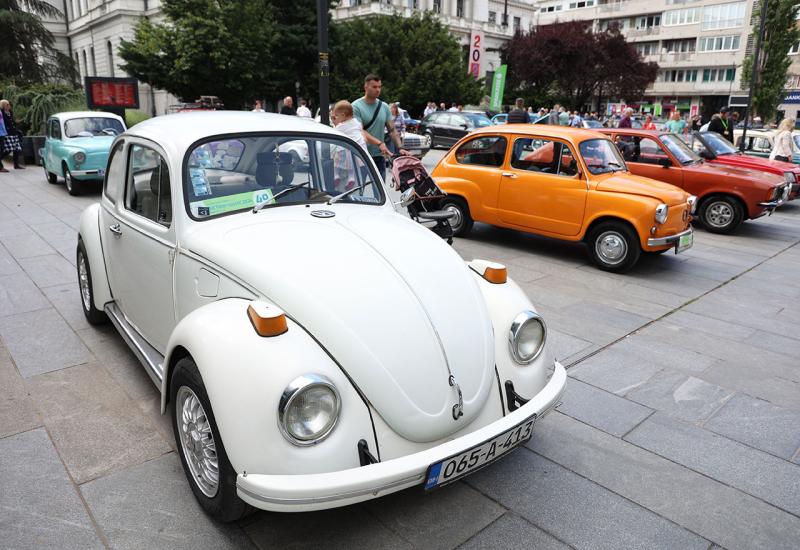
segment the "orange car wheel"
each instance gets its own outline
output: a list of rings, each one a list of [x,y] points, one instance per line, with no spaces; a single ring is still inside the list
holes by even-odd
[[[607,221],[599,224],[591,230],[587,242],[590,256],[598,268],[606,271],[620,273],[627,271],[637,263],[641,254],[641,249],[637,235],[632,228],[623,222]]]

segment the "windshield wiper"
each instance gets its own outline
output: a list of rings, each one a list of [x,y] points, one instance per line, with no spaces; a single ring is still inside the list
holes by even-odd
[[[370,181],[360,186],[354,187],[350,189],[331,198],[327,203],[329,205],[333,204],[353,193],[357,191],[361,190],[374,183]]]
[[[292,186],[279,192],[271,197],[273,201],[286,194],[293,191],[306,186],[310,184],[310,181],[306,181]],[[253,213],[256,213],[262,209],[266,206],[274,203],[266,202],[255,205],[253,209]]]

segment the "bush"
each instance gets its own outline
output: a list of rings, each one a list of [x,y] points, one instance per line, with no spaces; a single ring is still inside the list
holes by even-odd
[[[147,119],[151,118],[149,114],[139,110],[135,110],[129,109],[125,111],[125,117],[126,126],[129,128]]]
[[[0,83],[0,97],[10,100],[18,127],[27,135],[40,135],[44,134],[46,120],[53,114],[65,111],[86,110],[86,100],[84,92],[80,89],[65,85],[41,84],[22,87],[9,83]]]

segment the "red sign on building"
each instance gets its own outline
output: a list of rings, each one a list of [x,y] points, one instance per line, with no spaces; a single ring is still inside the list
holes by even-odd
[[[88,109],[139,109],[138,83],[136,79],[130,78],[96,77],[85,77],[85,87]]]

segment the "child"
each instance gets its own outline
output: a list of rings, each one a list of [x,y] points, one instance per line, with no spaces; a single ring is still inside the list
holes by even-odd
[[[367,149],[366,142],[362,133],[362,126],[358,119],[354,118],[352,106],[347,100],[341,100],[335,104],[331,114],[336,129],[342,132],[356,142],[366,151]]]
[[[336,103],[331,113],[331,117],[335,124],[335,128],[349,137],[361,147],[366,154],[367,151],[366,142],[362,133],[362,125],[353,115],[352,105],[346,99]],[[334,165],[334,186],[337,191],[345,191],[353,187],[356,183],[356,172],[354,160],[352,153],[349,149],[342,147],[337,147],[333,155]]]

